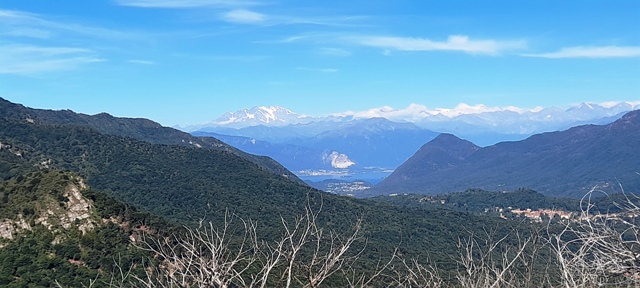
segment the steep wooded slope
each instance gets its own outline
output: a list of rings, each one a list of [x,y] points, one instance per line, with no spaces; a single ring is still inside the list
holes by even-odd
[[[620,183],[629,191],[640,190],[640,154],[637,149],[640,145],[640,111],[636,110],[626,114],[620,119],[608,125],[588,125],[575,127],[564,131],[538,134],[521,141],[499,143],[495,145],[478,149],[464,157],[445,161],[447,165],[435,165],[428,164],[442,162],[442,157],[455,152],[458,146],[468,145],[466,141],[449,137],[449,144],[444,148],[435,140],[424,145],[421,150],[372,190],[371,194],[378,194],[407,192],[433,194],[465,190],[469,188],[480,188],[488,190],[511,190],[521,187],[528,187],[546,195],[580,197],[596,185],[614,187]]]
[[[158,231],[169,233],[180,230],[178,227],[148,213],[142,212],[131,206],[117,201],[98,191],[91,190],[77,174],[46,169],[23,174],[8,181],[0,181],[0,287],[85,287],[94,282],[101,287],[112,281],[112,275],[118,275],[118,266],[127,268],[133,276],[144,277],[143,263],[151,264],[153,255],[131,244],[130,239],[139,239],[144,231],[154,234]]]
[[[27,122],[46,125],[70,125],[88,127],[93,129],[102,134],[118,136],[129,137],[155,144],[179,145],[188,147],[212,150],[227,151],[256,164],[278,175],[285,175],[290,179],[302,183],[296,176],[281,165],[269,157],[253,155],[243,152],[212,137],[195,137],[187,133],[171,128],[163,126],[153,121],[142,118],[126,118],[114,117],[106,113],[91,115],[76,113],[70,110],[55,110],[35,109],[16,104],[0,98],[0,107],[1,117],[10,122]]]
[[[366,251],[369,259],[376,259],[377,255],[389,255],[398,244],[406,255],[426,256],[447,262],[451,259],[447,254],[455,250],[455,239],[466,236],[468,230],[487,226],[494,227],[499,220],[476,216],[444,209],[416,210],[338,196],[316,190],[271,173],[251,162],[224,151],[201,149],[172,145],[160,145],[125,137],[106,135],[86,127],[67,125],[48,125],[0,120],[0,176],[6,180],[21,176],[25,169],[39,170],[44,168],[74,171],[82,176],[92,188],[102,190],[116,198],[166,218],[190,225],[203,218],[223,224],[226,209],[240,217],[258,221],[258,232],[266,241],[280,237],[281,217],[290,221],[295,217],[304,214],[307,203],[314,209],[322,209],[318,223],[325,229],[348,232],[360,216],[364,218],[363,230],[370,246],[376,249]]]

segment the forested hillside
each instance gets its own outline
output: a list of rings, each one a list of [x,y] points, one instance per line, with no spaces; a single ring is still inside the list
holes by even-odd
[[[12,103],[0,97],[0,109],[5,120],[12,122],[28,122],[46,125],[68,125],[88,127],[102,134],[127,137],[155,144],[165,144],[230,152],[242,158],[255,163],[278,175],[283,175],[295,181],[302,183],[296,176],[269,157],[253,155],[243,152],[212,137],[195,137],[187,133],[171,128],[162,126],[158,123],[142,118],[124,118],[114,117],[106,113],[102,113],[95,115],[88,115],[74,112],[70,110],[63,110],[59,111],[29,108],[19,104]]]
[[[81,178],[72,173],[46,169],[14,177],[8,181],[0,182],[0,255],[0,285],[4,287],[52,287],[58,285],[66,287],[75,287],[88,286],[92,281],[98,283],[102,286],[113,281],[113,277],[121,267],[131,268],[131,275],[144,276],[143,263],[150,264],[151,254],[131,245],[131,239],[139,238],[144,231],[169,235],[179,230],[176,226],[157,217],[117,201],[110,197],[86,187]]]
[[[610,192],[622,192],[618,185],[621,185],[631,192],[640,189],[640,178],[638,174],[640,165],[640,155],[637,151],[640,143],[640,109],[628,113],[614,122],[606,125],[584,125],[561,131],[538,134],[521,141],[505,142],[482,148],[474,148],[466,141],[451,135],[447,138],[447,145],[441,145],[443,138],[439,137],[425,144],[418,152],[399,167],[388,177],[368,191],[370,195],[401,193],[438,194],[476,188],[493,191],[512,190],[522,187],[533,189],[548,196],[580,198],[596,185]]]
[[[397,246],[405,254],[442,261],[450,269],[455,266],[448,253],[455,250],[455,239],[466,236],[468,230],[484,227],[500,227],[500,233],[508,233],[509,228],[498,219],[479,217],[446,209],[417,210],[337,196],[310,188],[269,172],[250,162],[224,151],[197,149],[182,146],[153,144],[131,138],[102,134],[89,128],[71,125],[47,125],[1,120],[0,176],[6,180],[18,177],[26,170],[36,170],[45,168],[72,171],[82,176],[90,186],[126,202],[165,218],[189,225],[204,219],[219,223],[224,221],[225,211],[229,211],[244,219],[251,219],[258,222],[258,233],[269,239],[278,238],[282,226],[281,217],[291,220],[300,215],[304,215],[308,204],[315,210],[321,210],[318,222],[323,228],[338,231],[350,231],[362,217],[362,235],[367,241],[366,258],[372,261],[380,256],[389,256]]]
[[[398,287],[464,285],[471,280],[516,283],[543,283],[558,285],[567,281],[559,269],[564,260],[551,257],[554,251],[567,258],[573,251],[547,245],[553,240],[561,244],[580,239],[579,231],[563,222],[547,223],[546,230],[528,221],[516,221],[478,214],[476,210],[457,207],[416,205],[411,203],[391,203],[337,196],[314,189],[268,170],[227,150],[203,149],[182,145],[156,144],[127,136],[106,134],[86,125],[41,123],[30,118],[17,120],[1,118],[0,123],[0,218],[4,240],[0,241],[0,283],[19,287],[30,284],[43,286],[64,285],[76,286],[98,281],[106,283],[126,278],[127,285],[136,286],[142,283],[135,275],[151,281],[152,286],[175,282],[168,276],[176,270],[184,259],[203,259],[211,262],[199,268],[201,273],[223,262],[234,267],[245,265],[241,273],[213,271],[213,280],[188,278],[191,285],[225,287],[218,280],[246,287],[249,280],[275,286],[327,286],[386,285],[396,282]],[[534,201],[541,201],[536,193],[523,191],[523,195],[514,194],[487,199],[487,203],[509,203],[513,195]],[[481,206],[487,191],[469,195]],[[466,196],[452,194],[449,201],[462,203]],[[220,250],[200,250],[216,243],[222,243]],[[498,261],[501,257],[520,264],[515,266]],[[482,270],[497,266],[503,270]],[[222,261],[214,255],[226,255]],[[202,223],[210,223],[208,230]]]

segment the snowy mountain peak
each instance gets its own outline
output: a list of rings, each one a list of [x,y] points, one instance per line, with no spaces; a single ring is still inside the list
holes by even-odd
[[[607,110],[607,109],[595,103],[583,102],[577,106],[567,109],[566,112],[574,117],[579,120],[591,118],[593,115]]]
[[[298,114],[288,109],[278,106],[258,106],[226,113],[210,123],[181,128],[186,131],[197,131],[203,128],[220,127],[236,129],[253,126],[270,126],[281,127],[298,124],[322,123],[329,130],[348,128],[351,124],[360,127],[359,132],[365,125],[370,129],[391,130],[400,123],[407,125],[411,123],[418,127],[441,132],[457,133],[463,135],[465,131],[476,131],[472,133],[530,134],[567,128],[578,123],[601,123],[593,121],[607,121],[608,117],[615,117],[622,113],[640,108],[640,101],[623,102],[617,101],[600,103],[585,102],[566,109],[555,107],[536,107],[532,109],[512,106],[489,106],[481,104],[470,105],[463,102],[452,108],[428,108],[424,105],[418,104],[411,104],[403,109],[397,109],[389,106],[385,106],[357,112],[349,111],[325,117],[312,117]],[[375,119],[370,121],[358,122],[367,119]],[[392,124],[386,122],[397,122]]]
[[[577,107],[580,109],[588,108],[589,109],[593,110],[594,108],[590,103],[586,102],[582,103]]]
[[[227,112],[212,122],[213,125],[227,126],[229,127],[240,126],[244,127],[249,126],[262,125],[277,126],[301,123],[305,121],[308,117],[295,113],[288,109],[278,106],[256,106],[249,109],[244,109],[233,112]]]
[[[567,110],[568,112],[573,111],[592,111],[604,109],[604,107],[594,103],[584,102],[575,107],[570,108]]]

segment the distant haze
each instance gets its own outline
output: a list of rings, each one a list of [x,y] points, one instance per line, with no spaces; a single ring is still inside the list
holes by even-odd
[[[0,1],[0,84],[0,96],[10,101],[41,109],[67,109],[86,114],[106,112],[115,116],[148,118],[167,126],[204,124],[229,111],[256,106],[281,106],[303,115],[324,116],[384,117],[391,120],[413,121],[416,113],[439,113],[450,116],[460,112],[499,108],[510,111],[529,111],[539,106],[566,109],[584,102],[640,101],[640,36],[639,21],[640,1],[464,1],[458,0],[424,1],[383,1],[187,0],[48,1],[9,1]]]

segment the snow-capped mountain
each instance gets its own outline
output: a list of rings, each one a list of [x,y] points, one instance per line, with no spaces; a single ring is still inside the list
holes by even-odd
[[[424,105],[416,104],[410,104],[407,108],[401,109],[397,109],[387,106],[356,112],[349,111],[335,114],[335,116],[350,116],[354,118],[367,118],[382,117],[393,121],[408,122],[441,121],[446,121],[460,117],[472,115],[485,115],[480,117],[484,119],[486,115],[521,115],[534,117],[538,115],[551,116],[558,116],[574,118],[585,118],[589,119],[607,116],[612,116],[621,113],[633,110],[640,109],[640,101],[633,102],[609,102],[598,104],[585,102],[573,107],[566,109],[562,109],[555,107],[536,107],[532,109],[527,109],[513,106],[497,107],[489,107],[483,104],[469,105],[465,103],[461,103],[453,108],[440,108],[430,109]]]
[[[640,146],[640,109],[625,114],[608,125],[583,125],[560,131],[537,134],[521,141],[505,142],[486,147],[479,147],[453,135],[442,134],[424,145],[410,158],[370,191],[370,195],[394,193],[416,193],[433,194],[465,190],[471,182],[474,187],[496,191],[511,190],[521,187],[528,187],[547,195],[557,197],[582,197],[594,187],[604,189],[624,183],[624,190],[635,191],[640,187],[640,179],[636,173],[640,157],[636,147]],[[578,106],[574,112],[597,110],[603,108],[588,104]],[[621,191],[615,188],[607,191]],[[558,175],[562,175],[562,179],[558,181]]]
[[[613,103],[584,103],[565,109],[555,107],[527,109],[515,107],[493,107],[461,104],[452,109],[429,109],[421,105],[411,105],[405,109],[383,107],[361,112],[352,112],[323,117],[304,116],[281,107],[257,107],[226,113],[209,124],[190,131],[195,135],[217,137],[231,145],[246,152],[269,156],[281,163],[287,168],[302,175],[321,175],[349,171],[356,173],[393,169],[410,157],[425,143],[433,139],[440,133],[449,133],[468,140],[482,148],[504,141],[520,141],[534,134],[563,130],[583,124],[609,124],[628,111],[640,109],[640,102],[618,102]]]
[[[277,106],[258,106],[248,109],[238,110],[234,112],[228,112],[213,121],[210,125],[220,126],[224,126],[236,128],[261,125],[272,126],[280,126],[303,123],[310,122],[311,118],[291,111],[285,108]]]
[[[582,103],[576,106],[565,109],[554,107],[527,109],[512,106],[502,107],[488,107],[484,105],[477,105],[473,106],[462,103],[452,109],[428,109],[424,106],[412,104],[405,109],[373,109],[362,112],[344,114],[357,118],[383,117],[393,121],[404,121],[411,122],[422,128],[440,132],[451,133],[471,140],[478,145],[489,145],[500,141],[515,140],[507,135],[520,135],[524,137],[538,133],[561,130],[574,126],[584,124],[605,124],[613,121],[628,111],[640,109],[640,102],[611,102],[602,104],[588,103]],[[474,138],[478,136],[486,137],[488,135],[496,135],[485,140]]]
[[[402,110],[386,106],[358,112],[350,112],[339,113],[324,117],[314,117],[302,115],[278,106],[260,106],[226,113],[208,124],[177,128],[190,132],[199,131],[216,132],[222,134],[251,137],[272,142],[282,142],[275,138],[286,138],[309,137],[327,131],[335,131],[352,125],[361,126],[360,120],[383,118],[397,123],[412,124],[422,129],[452,134],[468,139],[481,146],[491,145],[500,141],[519,140],[533,134],[566,129],[573,126],[585,124],[604,124],[609,123],[628,111],[640,109],[640,101],[630,102],[582,103],[576,106],[565,109],[554,107],[526,109],[512,106],[500,107],[489,107],[481,104],[473,105],[462,103],[451,109],[443,108],[430,109],[423,105],[412,104]],[[252,133],[251,131],[268,131],[268,133]]]
[[[633,110],[640,109],[640,101],[634,102],[609,102],[598,104],[585,102],[573,107],[562,109],[554,107],[526,109],[513,106],[499,107],[489,107],[481,104],[473,105],[462,103],[451,109],[445,108],[430,109],[423,105],[413,104],[403,109],[397,109],[387,106],[356,112],[351,111],[324,117],[313,117],[299,114],[285,108],[277,106],[258,106],[226,113],[209,123],[194,128],[221,126],[232,128],[240,128],[260,125],[269,126],[282,126],[315,122],[328,122],[343,123],[355,119],[385,118],[395,122],[410,122],[427,129],[431,123],[446,122],[471,123],[498,127],[518,123],[526,127],[528,122],[540,122],[550,124],[568,122],[576,122],[613,116]],[[521,133],[520,129],[509,133]],[[184,130],[190,130],[188,126]]]

